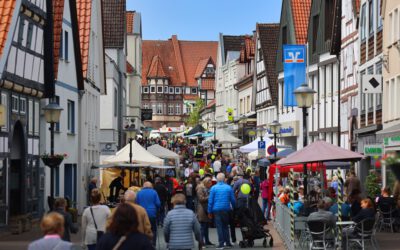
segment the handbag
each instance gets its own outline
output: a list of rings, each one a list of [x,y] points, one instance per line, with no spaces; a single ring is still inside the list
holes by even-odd
[[[98,243],[101,237],[103,236],[104,232],[105,231],[102,231],[98,230],[97,224],[95,220],[92,208],[91,206],[90,209],[91,213],[94,223],[97,234],[95,235],[97,235],[96,242]]]

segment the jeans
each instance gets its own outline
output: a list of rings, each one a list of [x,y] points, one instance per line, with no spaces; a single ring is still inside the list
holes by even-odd
[[[157,219],[157,225],[163,225],[163,224],[165,217],[165,202],[163,203],[161,203],[161,205],[159,209],[159,215]]]
[[[268,199],[264,199],[263,197],[262,201],[263,207],[262,209],[264,217],[267,219],[269,218],[269,210],[268,203]]]
[[[187,196],[186,199],[186,205],[187,209],[189,209],[193,211],[194,211],[194,206],[193,197],[191,196]]]
[[[157,236],[157,218],[153,217],[151,217],[149,218],[151,225],[151,227],[153,235],[152,243],[154,247],[156,246]]]
[[[87,249],[90,250],[95,250],[96,248],[96,244],[90,244],[92,245],[87,245]]]
[[[219,211],[214,213],[215,217],[215,222],[217,230],[219,245],[219,247],[223,247],[224,245],[225,242],[226,244],[227,245],[231,245],[229,237],[229,231],[228,227],[229,223],[229,215],[228,211]]]
[[[248,208],[248,198],[239,198],[237,199],[236,208]]]
[[[235,228],[236,230],[235,219],[235,215],[234,211],[230,211],[229,214],[229,223],[230,231],[232,242],[236,242],[236,235]]]
[[[205,244],[210,243],[209,236],[209,227],[208,222],[202,222],[201,224],[200,222],[201,228],[201,233],[202,239]]]

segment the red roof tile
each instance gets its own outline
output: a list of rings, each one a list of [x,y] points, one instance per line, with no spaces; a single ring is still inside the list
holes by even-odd
[[[291,0],[291,5],[292,13],[294,24],[296,40],[297,44],[305,44],[307,40],[307,34],[311,4],[311,0]]]
[[[253,58],[254,58],[255,45],[254,40],[252,36],[246,36],[244,41],[244,45],[242,47],[240,51],[240,62],[243,63],[248,62]]]
[[[149,71],[153,71],[152,63],[155,56],[158,56],[162,65],[163,70],[165,74],[170,80],[170,84],[173,86],[197,86],[196,73],[199,66],[200,62],[211,57],[214,62],[217,55],[217,48],[218,44],[217,42],[195,41],[179,41],[174,35],[173,38],[165,41],[144,40],[142,47],[143,61],[142,72],[142,76],[148,76]],[[146,77],[142,77],[142,84],[146,86],[147,82]]]
[[[54,67],[53,65],[55,79],[57,79],[58,75],[58,66],[59,62],[60,50],[62,35],[62,24],[64,9],[64,0],[57,0],[53,1],[53,21],[54,43],[53,53],[54,59]]]
[[[1,18],[0,27],[0,56],[2,56],[3,51],[8,34],[9,29],[11,22],[16,1],[14,0],[3,0],[1,1],[0,2],[0,14]]]
[[[83,77],[86,78],[87,76],[88,65],[89,47],[90,40],[91,22],[91,15],[92,5],[91,0],[76,0],[77,8],[78,26],[79,30],[79,34],[81,54],[82,65]]]
[[[147,75],[148,78],[164,78],[168,77],[166,73],[164,71],[162,63],[160,58],[157,54],[156,56],[154,56],[150,66],[150,68]]]
[[[201,81],[202,85],[201,83],[201,89],[206,90],[214,90],[215,88],[215,79],[202,79]]]
[[[134,69],[132,65],[127,61],[126,62],[126,72],[130,74],[134,73]]]
[[[212,100],[206,107],[207,109],[211,108],[216,105],[216,99]]]
[[[126,30],[127,34],[133,34],[134,20],[135,11],[127,11],[126,14]]]
[[[360,0],[353,0],[353,4],[354,12],[355,13],[358,15],[360,10]],[[382,4],[382,1],[379,2]]]
[[[195,77],[196,79],[201,77],[210,59],[211,58],[206,58],[201,60],[200,60],[197,66],[195,73]]]
[[[103,17],[104,47],[107,48],[123,48],[125,41],[125,28],[126,20],[125,22],[126,4],[126,0],[103,0],[103,13],[104,13]]]

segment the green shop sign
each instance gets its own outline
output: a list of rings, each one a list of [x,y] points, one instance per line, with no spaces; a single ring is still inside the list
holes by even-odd
[[[384,144],[386,147],[395,146],[400,146],[400,135],[398,136],[384,138]]]
[[[364,155],[369,156],[379,156],[383,155],[383,146],[379,144],[374,144],[372,145],[365,145],[364,148]]]

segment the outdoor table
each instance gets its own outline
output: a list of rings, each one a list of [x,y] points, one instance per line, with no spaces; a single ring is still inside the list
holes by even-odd
[[[346,226],[355,225],[355,222],[353,221],[337,221],[336,224],[338,226]]]

